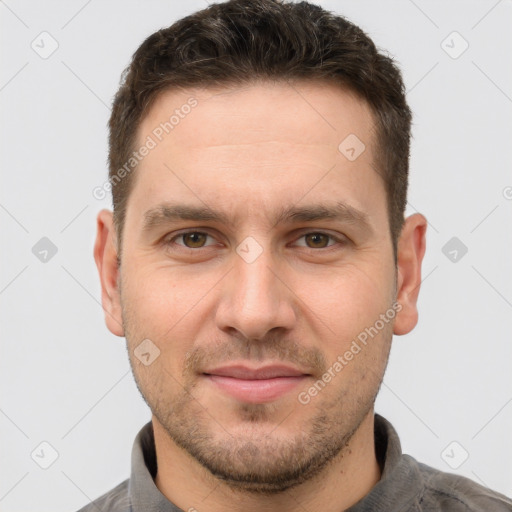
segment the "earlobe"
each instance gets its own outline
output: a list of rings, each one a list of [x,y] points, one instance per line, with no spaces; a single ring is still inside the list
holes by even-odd
[[[407,334],[414,328],[418,320],[417,301],[421,283],[421,266],[426,247],[426,232],[427,222],[425,217],[420,214],[414,214],[406,219],[398,243],[397,301],[402,305],[401,309],[396,318],[394,328],[394,334],[399,335]]]
[[[119,271],[117,255],[116,235],[112,212],[108,210],[101,210],[97,217],[97,231],[96,240],[94,248],[94,257],[98,270],[101,284],[102,294],[102,304],[105,314],[105,319],[108,329],[114,334],[118,336],[124,336],[124,330],[122,322],[120,295],[118,283]]]

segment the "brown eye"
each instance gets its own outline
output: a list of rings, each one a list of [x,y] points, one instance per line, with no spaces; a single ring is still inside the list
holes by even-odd
[[[310,233],[303,236],[307,242],[308,247],[315,248],[324,248],[328,246],[329,239],[331,238],[330,236],[322,233]]]
[[[181,235],[181,238],[185,246],[189,248],[199,248],[203,247],[205,243],[208,236],[206,233],[196,232],[189,232]]]

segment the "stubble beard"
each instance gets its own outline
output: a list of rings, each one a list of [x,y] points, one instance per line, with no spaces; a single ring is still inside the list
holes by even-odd
[[[175,379],[166,378],[167,370],[162,367],[157,378],[148,378],[132,356],[136,336],[132,337],[132,321],[123,309],[123,321],[131,366],[139,392],[171,440],[204,468],[215,478],[222,481],[235,492],[271,496],[280,494],[320,475],[331,463],[342,458],[349,447],[350,441],[368,415],[373,412],[373,407],[382,382],[392,336],[392,326],[381,333],[382,338],[371,343],[384,343],[387,347],[382,368],[363,370],[355,381],[347,382],[337,395],[328,400],[323,398],[323,390],[311,403],[304,405],[294,402],[294,408],[313,407],[315,412],[300,425],[292,425],[294,413],[284,414],[273,404],[237,404],[236,412],[244,428],[237,428],[233,435],[208,410],[207,404],[202,404],[192,395],[199,376],[184,373],[185,378],[183,386],[176,383]],[[281,423],[271,420],[276,409],[279,417],[284,417]],[[174,395],[170,394],[169,383],[180,389]],[[367,390],[362,393],[358,387],[362,383]],[[344,379],[343,370],[337,379]]]
[[[297,428],[284,431],[280,436],[278,431],[286,427],[286,420],[268,433],[262,435],[261,430],[269,431],[266,404],[245,404],[240,407],[240,418],[249,427],[243,433],[230,434],[200,407],[194,409],[193,399],[182,398],[170,409],[163,403],[156,403],[151,410],[172,441],[194,459],[214,477],[222,481],[234,491],[269,496],[282,493],[320,475],[333,461],[342,458],[352,437],[368,414],[373,410],[374,399],[368,401],[365,408],[357,410],[357,416],[347,420],[343,413],[331,415],[317,409],[316,414],[292,437],[289,432],[296,432]]]
[[[234,491],[269,496],[282,493],[320,475],[333,461],[341,459],[349,447],[349,443],[365,418],[371,413],[380,385],[373,386],[374,392],[364,396],[353,397],[354,388],[352,384],[329,401],[321,400],[321,394],[314,398],[319,402],[305,405],[295,402],[293,408],[314,407],[314,414],[297,426],[291,424],[295,414],[285,414],[274,404],[238,404],[235,410],[240,422],[233,433],[208,411],[207,404],[202,404],[193,396],[194,384],[181,386],[178,395],[171,396],[161,381],[148,383],[132,365],[132,368],[139,391],[154,415],[171,440],[204,468],[215,478],[223,482]],[[284,418],[281,423],[272,420],[273,416]]]

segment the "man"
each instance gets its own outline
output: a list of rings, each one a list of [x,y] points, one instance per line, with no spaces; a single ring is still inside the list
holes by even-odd
[[[133,447],[131,477],[82,511],[307,511],[512,510],[512,500],[467,479],[435,470],[401,453],[400,442],[391,424],[374,412],[374,404],[386,367],[393,334],[403,335],[415,328],[427,220],[419,213],[405,219],[411,117],[400,72],[358,27],[313,5],[261,0],[235,0],[210,6],[149,37],[135,53],[115,99],[110,124],[110,180],[115,210],[99,212],[95,258],[100,274],[107,327],[116,335],[126,337],[130,361],[139,390],[152,411],[152,420],[139,433]]]

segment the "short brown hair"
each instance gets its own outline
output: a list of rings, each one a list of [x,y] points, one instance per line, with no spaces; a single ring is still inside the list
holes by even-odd
[[[130,65],[123,72],[120,87],[114,99],[109,125],[109,178],[112,189],[114,217],[120,250],[127,201],[133,182],[133,173],[124,173],[121,181],[117,173],[128,161],[134,150],[139,125],[158,95],[165,90],[181,87],[198,87],[240,85],[259,79],[276,81],[299,80],[328,81],[349,89],[367,102],[375,118],[377,143],[374,152],[375,169],[383,178],[386,190],[390,231],[396,260],[397,242],[403,224],[408,182],[411,112],[406,102],[404,85],[400,71],[391,58],[379,52],[371,39],[358,27],[343,17],[306,2],[294,3],[277,0],[231,0],[220,4],[214,4],[154,33],[145,40],[133,55]]]

